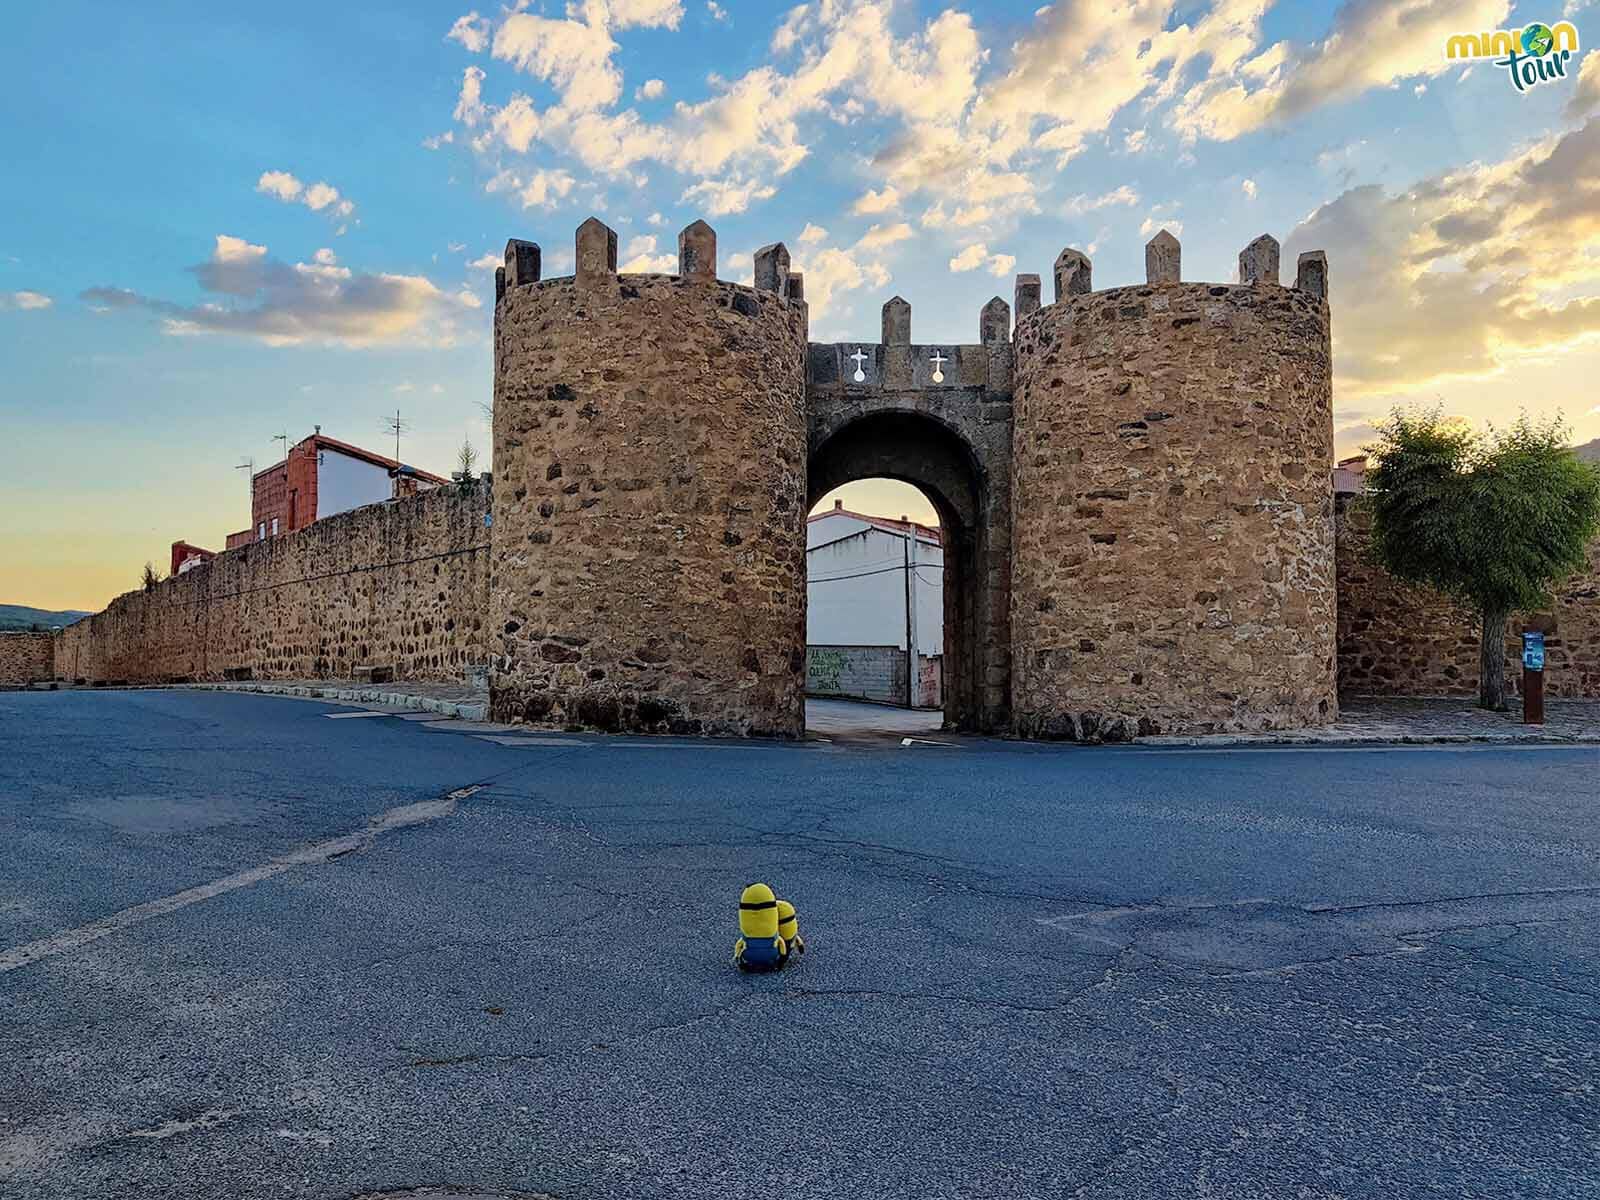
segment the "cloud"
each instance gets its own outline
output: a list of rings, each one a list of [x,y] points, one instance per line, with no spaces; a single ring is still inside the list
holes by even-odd
[[[1185,136],[1228,140],[1260,128],[1267,123],[1299,116],[1314,109],[1410,78],[1435,76],[1458,65],[1447,59],[1441,49],[1449,35],[1458,31],[1502,28],[1511,8],[1509,0],[1354,0],[1337,9],[1332,26],[1321,40],[1304,44],[1280,42],[1216,66],[1202,83],[1186,91],[1174,110],[1174,127]]]
[[[991,254],[987,245],[981,241],[967,246],[948,261],[950,270],[960,273],[983,269],[997,277],[1003,277],[1010,273],[1016,264],[1016,256],[996,253]]]
[[[456,19],[445,39],[458,41],[465,49],[472,53],[481,53],[489,45],[490,22],[479,15],[475,10]]]
[[[824,228],[808,222],[796,239],[802,244],[816,244],[826,241],[829,232]]]
[[[1451,378],[1482,377],[1600,336],[1600,299],[1592,296],[1593,260],[1586,249],[1600,242],[1600,117],[1582,127],[1542,141],[1499,162],[1477,163],[1428,177],[1401,193],[1374,184],[1350,188],[1306,217],[1285,242],[1285,264],[1306,248],[1327,250],[1337,318],[1334,323],[1335,365],[1342,395],[1351,398],[1417,391]]]
[[[482,122],[486,115],[486,107],[482,100],[482,85],[487,73],[477,66],[470,66],[464,69],[456,105],[453,111],[453,118],[469,129],[474,128]]]
[[[1592,49],[1585,53],[1565,112],[1569,119],[1582,119],[1600,110],[1600,55]]]
[[[874,224],[861,236],[857,243],[858,249],[869,250],[883,248],[911,238],[914,234],[910,224],[902,222],[886,226]]]
[[[609,17],[616,28],[639,27],[663,27],[676,30],[684,13],[681,0],[609,0]],[[586,6],[590,11],[592,19],[598,19],[596,13],[607,6],[590,0]]]
[[[1017,261],[1015,256],[1006,254],[995,254],[989,257],[986,270],[992,275],[998,277],[1004,277],[1011,273],[1015,266]]]
[[[544,16],[519,1],[489,18],[464,17],[467,39],[486,38],[491,57],[541,85],[486,97],[483,71],[468,67],[455,105],[456,119],[492,172],[557,168],[634,183],[643,162],[657,163],[683,176],[682,187],[720,214],[745,211],[814,153],[815,128],[833,121],[859,129],[856,168],[864,178],[853,211],[866,217],[897,213],[914,203],[928,227],[956,229],[990,240],[1009,235],[1024,216],[1040,211],[1039,175],[1067,163],[1092,142],[1134,153],[1148,148],[1148,128],[1173,131],[1185,140],[1236,138],[1268,122],[1446,69],[1441,50],[1444,29],[1491,27],[1505,14],[1508,0],[1347,0],[1320,39],[1270,41],[1262,25],[1271,0],[1119,0],[1109,12],[1102,0],[1060,0],[1039,6],[1017,31],[987,45],[970,15],[953,8],[921,21],[906,0],[813,0],[778,10],[769,59],[733,76],[709,75],[707,94],[646,115],[623,101],[623,45],[631,28],[676,28],[685,6],[660,0],[570,0]],[[660,101],[666,86],[653,78],[632,89],[632,101]]]
[[[639,235],[631,239],[620,257],[619,273],[676,273],[679,265],[677,255],[673,253],[657,253],[658,238],[654,235]]]
[[[706,7],[709,16],[714,20],[718,22],[725,23],[729,22],[730,18],[726,10],[714,0],[707,0]]]
[[[874,215],[893,210],[899,204],[899,193],[893,186],[887,186],[880,190],[869,190],[856,200],[851,211],[858,215]]]
[[[1124,184],[1099,196],[1091,197],[1086,194],[1077,194],[1066,203],[1066,212],[1070,215],[1080,214],[1115,206],[1129,206],[1137,204],[1140,199],[1138,192],[1128,185]]]
[[[1246,178],[1241,181],[1241,189],[1246,196],[1253,199],[1258,195],[1258,186],[1254,180]]]
[[[470,261],[465,265],[470,269],[491,272],[504,265],[504,257],[490,252],[486,252],[478,258]]]
[[[28,311],[35,311],[50,308],[54,302],[50,296],[39,292],[28,290],[20,290],[8,293],[0,293],[0,310],[8,309]]]
[[[774,185],[731,180],[705,180],[686,189],[680,197],[680,202],[694,201],[703,204],[710,215],[715,216],[746,211],[752,201],[767,199],[777,193]]]
[[[308,345],[370,346],[404,340],[408,344],[449,345],[462,336],[461,315],[480,301],[445,294],[424,276],[358,273],[325,260],[290,264],[274,258],[261,246],[233,236],[218,235],[210,258],[190,269],[207,297],[197,304],[185,305],[106,285],[86,290],[80,298],[100,310],[144,310],[158,315],[165,333],[176,336],[224,334],[249,338],[277,346]]]
[[[890,282],[891,274],[883,263],[866,260],[849,250],[836,247],[820,247],[802,252],[795,258],[794,269],[804,272],[807,299],[813,313],[820,316],[827,314],[836,295],[868,286],[882,288]]]
[[[523,209],[538,208],[548,210],[553,209],[572,192],[576,184],[575,178],[567,172],[559,169],[545,170],[539,169],[526,176],[510,170],[500,172],[485,184],[485,193],[509,192],[517,196]]]
[[[441,134],[424,138],[421,143],[424,148],[430,150],[437,150],[454,141],[454,131],[450,130]]]
[[[303,190],[303,184],[292,174],[280,171],[269,171],[262,174],[258,180],[257,191],[274,196],[284,202],[294,202],[299,198]]]
[[[1169,232],[1175,237],[1181,237],[1184,226],[1183,221],[1168,217],[1153,216],[1144,219],[1140,226],[1140,235],[1147,238],[1164,229]]]
[[[313,211],[324,212],[336,218],[347,218],[354,213],[355,205],[341,196],[340,190],[324,180],[308,185],[289,172],[275,170],[264,172],[258,179],[256,190],[286,203],[301,203]]]
[[[492,57],[511,63],[518,69],[552,85],[562,93],[563,104],[573,110],[600,108],[614,103],[621,94],[621,74],[611,59],[617,48],[605,23],[550,18],[519,10],[506,15],[493,37]]]

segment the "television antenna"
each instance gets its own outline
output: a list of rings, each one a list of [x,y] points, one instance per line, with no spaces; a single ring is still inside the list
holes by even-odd
[[[410,422],[402,418],[401,412],[398,408],[392,418],[385,417],[380,426],[386,433],[392,433],[395,439],[395,461],[400,463],[400,444],[401,434],[410,430],[411,426]]]

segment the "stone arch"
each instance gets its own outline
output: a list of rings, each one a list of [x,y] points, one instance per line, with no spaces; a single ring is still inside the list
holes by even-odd
[[[866,478],[888,478],[914,485],[930,499],[939,515],[945,547],[944,683],[946,725],[962,729],[994,729],[999,722],[1007,700],[1003,686],[996,690],[994,669],[1002,668],[1006,631],[994,622],[1005,617],[1004,604],[997,614],[989,600],[985,565],[993,534],[988,517],[993,508],[993,485],[978,449],[952,425],[912,406],[893,406],[872,410],[840,422],[822,422],[823,429],[815,428],[808,456],[807,509],[840,485]]]

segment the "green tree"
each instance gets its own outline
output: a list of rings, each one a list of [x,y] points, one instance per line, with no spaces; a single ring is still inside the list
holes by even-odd
[[[1367,502],[1373,514],[1373,557],[1396,578],[1436,589],[1470,604],[1481,615],[1480,706],[1505,709],[1505,625],[1513,612],[1547,608],[1557,585],[1586,564],[1589,544],[1600,530],[1600,469],[1579,461],[1568,444],[1569,431],[1559,418],[1535,423],[1524,414],[1509,429],[1480,433],[1436,408],[1416,411],[1396,410],[1378,430],[1380,440],[1368,448]]]

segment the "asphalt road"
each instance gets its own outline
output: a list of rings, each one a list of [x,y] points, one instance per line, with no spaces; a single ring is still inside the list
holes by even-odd
[[[1600,1193],[1600,756],[1594,748],[1173,751],[983,743],[754,745],[571,737],[508,746],[389,717],[329,718],[350,709],[263,696],[154,692],[0,694],[0,1196],[11,1197],[342,1197],[429,1184],[616,1200],[674,1197],[1592,1197]],[[740,887],[760,877],[797,903],[810,953],[781,976],[741,977],[729,964]]]

